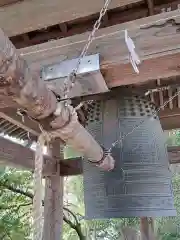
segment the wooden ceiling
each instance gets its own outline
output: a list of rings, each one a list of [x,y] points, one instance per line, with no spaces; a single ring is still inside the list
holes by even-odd
[[[24,0],[0,0],[0,7],[1,7],[4,6],[2,7],[12,4],[19,2]]]
[[[69,22],[89,16],[98,13],[104,4],[104,0],[91,0],[93,1],[85,0],[50,0],[26,0],[15,4],[3,7],[0,10],[0,27],[10,36],[18,35],[27,32],[33,31],[39,29],[45,28],[59,23]],[[136,3],[143,2],[139,0],[113,0],[110,4],[109,9],[113,9]]]
[[[46,42],[53,39],[57,39],[66,37],[86,32],[91,29],[94,22],[98,18],[100,9],[103,5],[103,0],[90,2],[87,0],[78,0],[70,1],[72,0],[62,1],[54,0],[50,1],[46,0],[28,0],[0,8],[0,26],[12,40],[16,47],[20,48]],[[141,18],[160,13],[165,9],[176,10],[180,1],[170,0],[131,0],[123,1],[125,0],[113,0],[110,4],[109,9],[102,22],[101,27],[102,28]]]

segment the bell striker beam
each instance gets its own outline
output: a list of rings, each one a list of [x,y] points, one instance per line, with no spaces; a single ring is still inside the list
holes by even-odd
[[[40,121],[40,122],[45,129],[50,131],[57,137],[61,139],[78,151],[105,170],[113,169],[114,161],[110,155],[105,155],[103,149],[97,142],[79,122],[76,111],[70,106],[65,107],[65,104],[57,101],[55,94],[49,89],[47,87],[40,77],[38,73],[30,71],[26,61],[19,56],[15,48],[8,38],[5,35],[1,29],[0,32],[0,96],[8,98],[12,103],[17,103],[17,107],[20,107],[26,110],[28,115]]]
[[[56,171],[55,173],[53,172],[45,177],[45,188],[44,209],[44,222],[43,239],[46,240],[59,240],[62,238],[63,220],[63,177],[60,176],[60,165],[58,161],[58,160],[61,156],[60,151],[60,144],[57,140],[49,146],[48,150],[49,156],[51,156],[56,167]]]

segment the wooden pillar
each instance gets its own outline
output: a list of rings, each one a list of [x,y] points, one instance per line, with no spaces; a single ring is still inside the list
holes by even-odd
[[[123,227],[121,231],[123,236],[123,240],[138,240],[139,238],[137,230],[130,227]]]
[[[140,220],[140,226],[141,236],[141,240],[156,240],[154,230],[154,222],[152,218],[144,217],[143,216]]]
[[[62,238],[63,218],[63,177],[60,177],[60,164],[58,164],[57,159],[60,155],[60,143],[61,142],[57,141],[52,144],[48,150],[49,154],[54,159],[54,163],[57,167],[57,171],[51,174],[51,176],[46,176],[45,179],[45,189],[44,208],[44,223],[43,240],[59,240]]]

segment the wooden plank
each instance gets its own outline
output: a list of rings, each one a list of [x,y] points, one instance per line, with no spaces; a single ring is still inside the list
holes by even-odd
[[[75,1],[68,0],[64,1],[54,0],[48,1],[50,0],[35,0],[33,1],[26,1],[8,6],[0,8],[0,27],[5,31],[8,36],[13,36],[43,28],[60,23],[74,20],[75,19],[82,18],[99,12],[103,6],[104,0],[93,1],[83,0],[73,0]],[[113,0],[110,5],[110,9],[124,6],[130,4],[134,3],[141,2],[140,0]]]
[[[180,20],[180,10],[174,10],[176,11],[162,13],[157,15],[148,17],[106,28],[99,30],[94,41],[92,43],[88,51],[88,55],[92,54],[99,53],[101,58],[101,69],[109,88],[116,87],[122,85],[135,84],[144,83],[153,79],[170,77],[180,75],[179,61],[180,55],[179,32],[178,32]],[[78,57],[88,37],[88,33],[77,35],[71,37],[50,42],[22,49],[18,50],[25,58],[31,66],[32,69],[39,71],[41,67],[48,64]],[[124,38],[124,31],[125,29],[129,30],[129,35],[131,36],[139,50],[140,57],[143,61],[140,67],[140,74],[136,74],[129,62],[129,56],[126,44]],[[166,23],[167,19],[171,19],[171,23]],[[177,21],[177,25],[173,24]],[[154,25],[151,28],[150,25]]]
[[[43,239],[46,240],[58,240],[62,239],[63,216],[63,177],[60,176],[60,164],[59,166],[58,161],[54,156],[61,158],[60,157],[60,143],[61,142],[57,141],[52,144],[52,148],[49,148],[48,154],[52,157],[52,160],[57,167],[57,169],[56,174],[52,172],[51,176],[49,176],[45,177],[45,189],[44,208],[44,222]]]
[[[43,129],[51,131],[52,136],[61,139],[67,144],[71,146],[78,152],[79,152],[95,163],[101,168],[108,171],[114,167],[114,162],[113,157],[109,154],[104,156],[104,152],[102,148],[89,132],[81,125],[73,111],[73,107],[70,106],[66,107],[63,103],[58,101],[55,95],[52,91],[47,88],[45,84],[38,75],[33,72],[31,72],[26,61],[18,55],[16,50],[8,38],[4,34],[2,30],[0,30],[0,59],[1,79],[0,83],[1,91],[1,96],[9,97],[10,100],[22,106],[22,109],[26,109],[26,113],[37,120],[38,118]]]
[[[0,137],[0,162],[3,164],[19,167],[31,170],[35,169],[34,168],[34,151],[21,145],[17,143],[15,143],[2,137]],[[48,175],[49,173],[50,172],[54,170],[54,167],[52,163],[52,159],[50,157],[46,156],[45,157],[45,162],[44,171],[43,169],[44,174]]]
[[[161,124],[164,130],[169,130],[176,129],[180,128],[180,116],[170,116],[168,117],[159,119],[161,120]]]
[[[24,41],[23,34],[18,37],[12,37],[11,39],[17,48],[22,48],[37,44],[43,43],[49,41],[66,37],[70,37],[70,36],[84,33],[92,29],[92,23],[98,18],[98,13],[89,17],[81,19],[77,19],[76,21],[72,21],[58,24],[45,30],[44,28],[39,31],[37,29],[34,33],[29,35],[29,41]],[[148,9],[146,4],[143,3],[139,4],[139,3],[127,8],[128,7],[122,8],[116,8],[109,11],[103,18],[100,28],[120,24],[124,22],[132,21],[138,19],[143,18],[148,16]],[[176,0],[172,2],[163,3],[165,4],[160,3],[154,7],[154,14],[158,14],[162,12],[162,9],[166,9],[171,8],[171,10],[176,10],[180,4],[180,0]],[[62,29],[61,31],[57,30],[59,25]]]
[[[172,164],[179,164],[180,162],[180,146],[170,146],[172,147],[168,147],[168,153],[171,165]]]

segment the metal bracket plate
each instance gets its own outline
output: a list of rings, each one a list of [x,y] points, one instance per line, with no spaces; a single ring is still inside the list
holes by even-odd
[[[76,81],[75,85],[69,94],[70,99],[71,98],[81,96],[96,94],[104,92],[106,92],[109,90],[103,77],[101,73],[100,68],[99,54],[94,54],[96,55],[85,56],[81,61],[78,72],[77,73]],[[73,60],[68,60],[42,67],[41,74],[42,79],[46,82],[47,86],[58,95],[63,96],[63,85],[64,81],[76,66],[78,59],[71,59]]]

